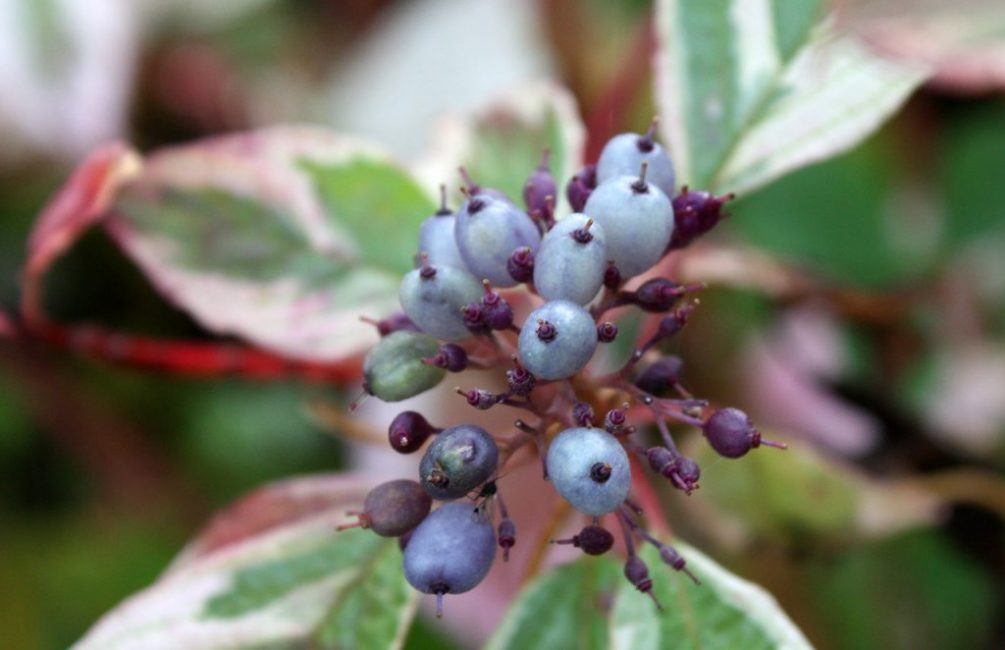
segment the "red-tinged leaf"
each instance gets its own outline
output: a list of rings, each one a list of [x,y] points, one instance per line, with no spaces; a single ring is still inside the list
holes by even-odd
[[[79,650],[141,648],[156,649],[197,648],[204,650],[277,647],[346,648],[400,648],[417,606],[418,594],[407,583],[401,569],[401,556],[395,540],[385,539],[361,528],[335,533],[334,526],[344,520],[346,509],[359,508],[369,484],[358,477],[332,475],[291,480],[265,487],[219,515],[159,580],[109,612],[73,647]]]
[[[213,332],[240,336],[262,347],[294,359],[337,363],[362,351],[374,341],[373,327],[360,322],[360,316],[382,316],[396,309],[399,275],[412,267],[418,225],[436,209],[429,192],[379,150],[366,143],[320,129],[304,127],[279,127],[168,149],[150,157],[144,174],[122,192],[107,223],[108,230],[165,297]]]
[[[38,323],[45,320],[42,302],[42,280],[50,265],[77,240],[83,232],[103,218],[123,185],[140,173],[142,165],[138,154],[123,143],[116,142],[99,147],[83,161],[42,212],[35,224],[28,243],[28,258],[25,272],[22,305],[23,316],[30,323]]]

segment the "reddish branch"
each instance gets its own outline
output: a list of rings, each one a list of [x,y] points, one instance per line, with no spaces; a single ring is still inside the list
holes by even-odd
[[[295,360],[253,347],[214,341],[192,341],[135,336],[91,326],[71,327],[48,323],[37,323],[16,329],[8,328],[8,333],[20,338],[37,341],[87,357],[116,365],[193,377],[214,377],[232,375],[255,380],[273,380],[291,377],[317,383],[347,383],[359,377],[361,372],[359,359],[330,363]]]

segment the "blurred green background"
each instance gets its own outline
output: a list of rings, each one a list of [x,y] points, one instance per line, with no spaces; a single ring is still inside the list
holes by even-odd
[[[813,523],[805,512],[786,513],[775,528],[751,525],[744,547],[726,544],[698,521],[681,523],[681,531],[730,568],[767,586],[820,648],[1005,648],[1005,535],[1002,506],[1005,435],[1005,98],[1001,91],[967,95],[927,86],[882,130],[848,154],[793,174],[733,205],[733,217],[714,234],[720,241],[752,245],[837,286],[869,296],[890,296],[889,307],[866,313],[828,309],[825,367],[800,368],[799,381],[838,411],[868,423],[852,442],[818,410],[784,412],[780,429],[814,431],[798,441],[883,480],[906,480],[958,469],[989,477],[989,488],[953,484],[937,521],[887,535],[848,535]],[[332,391],[294,381],[259,383],[231,377],[212,380],[157,376],[77,358],[42,346],[0,341],[0,647],[16,650],[66,648],[111,606],[151,582],[212,512],[260,483],[292,474],[341,469],[350,463],[345,444],[305,416],[305,398]],[[26,239],[34,218],[89,144],[119,132],[144,149],[276,121],[312,120],[379,138],[405,158],[416,158],[426,145],[425,122],[447,107],[472,105],[488,96],[444,72],[427,83],[439,102],[422,103],[412,123],[353,109],[381,99],[382,82],[374,76],[402,62],[392,44],[454,10],[439,2],[267,0],[221,3],[218,10],[191,10],[198,2],[140,10],[121,22],[126,44],[110,56],[129,57],[116,104],[77,96],[62,41],[89,38],[51,3],[27,1],[29,17],[28,44],[47,67],[35,71],[56,111],[29,124],[1,113],[0,134],[13,143],[0,158],[0,307],[15,313]],[[649,2],[475,2],[467,21],[499,15],[514,58],[498,57],[471,86],[486,88],[551,74],[573,89],[588,120],[650,12]],[[681,346],[694,392],[758,412],[746,378],[764,371],[751,349],[795,346],[787,325],[805,323],[805,304],[781,304],[753,291],[714,287]],[[164,303],[101,232],[92,232],[55,266],[47,280],[47,307],[59,322],[90,322],[148,335],[209,339],[197,325]],[[616,128],[640,129],[654,111],[648,83],[637,88]],[[63,137],[14,137],[47,131],[75,111],[98,111],[106,120]],[[451,647],[439,627],[419,621],[408,647]],[[945,400],[975,392],[984,397],[956,411]]]

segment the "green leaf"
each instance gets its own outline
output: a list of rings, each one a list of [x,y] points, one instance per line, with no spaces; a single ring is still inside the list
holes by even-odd
[[[661,124],[671,146],[680,182],[710,190],[744,192],[766,184],[792,170],[826,158],[854,146],[900,106],[926,75],[920,68],[880,58],[854,37],[837,33],[829,21],[813,25],[821,2],[710,0],[660,0],[657,10],[657,29],[661,44],[657,54],[657,101],[665,119]]]
[[[412,265],[417,225],[435,209],[432,201],[408,173],[391,162],[383,153],[364,143],[319,129],[296,127],[280,127],[168,149],[150,158],[138,179],[125,188],[106,223],[111,234],[166,296],[211,331],[237,335],[290,356],[316,360],[339,360],[362,350],[374,340],[372,328],[358,321],[361,315],[380,316],[396,308],[398,277]]]
[[[639,553],[648,565],[653,583],[652,593],[664,607],[664,611],[658,611],[649,598],[624,580],[617,593],[612,612],[610,649],[657,650],[668,648],[712,650],[742,648],[749,650],[760,648],[811,648],[809,642],[781,609],[773,597],[758,586],[733,575],[693,548],[674,543],[687,562],[687,566],[701,581],[700,585],[694,584],[687,576],[672,570],[663,563],[654,547],[648,546]]]
[[[189,547],[161,579],[104,616],[76,646],[77,650],[144,647],[255,648],[298,647],[347,648],[400,648],[418,603],[417,594],[406,582],[396,541],[385,539],[361,528],[335,533],[333,524],[344,519],[345,510],[360,507],[368,485],[347,477],[319,477],[287,481],[259,490],[216,517],[207,530]]]
[[[788,450],[758,448],[737,460],[724,460],[715,453],[703,439],[697,437],[688,441],[686,452],[703,468],[701,490],[688,500],[687,507],[712,509],[735,523],[740,523],[749,534],[797,546],[821,540],[831,542],[866,536],[880,536],[935,520],[941,504],[940,500],[909,484],[886,483],[868,478],[852,468],[828,459],[803,444],[790,443]],[[777,439],[769,432],[764,432],[766,439]]]
[[[560,567],[540,577],[523,590],[510,607],[503,621],[487,645],[485,650],[523,650],[529,648],[547,648],[551,650],[601,650],[607,647],[609,621],[603,614],[603,602],[611,598],[619,578],[617,563],[605,558],[586,558]]]
[[[651,546],[641,551],[649,567],[655,594],[666,608],[659,612],[648,597],[638,591],[622,577],[622,561],[609,555],[598,558],[584,557],[540,577],[528,586],[511,606],[502,624],[486,646],[487,650],[537,648],[580,650],[690,648],[706,650],[745,648],[810,648],[808,642],[781,610],[771,596],[758,587],[731,574],[694,549],[677,544],[692,571],[702,579],[702,586],[696,586],[685,576],[667,567]]]
[[[498,100],[469,115],[457,117],[446,123],[439,137],[440,147],[420,168],[420,174],[431,183],[456,178],[458,166],[464,166],[479,185],[499,189],[519,203],[525,181],[540,161],[543,147],[550,150],[550,167],[561,195],[564,191],[564,183],[582,163],[585,134],[574,98],[566,89],[550,83],[536,83],[513,89]],[[559,212],[565,211],[564,196],[556,197]]]

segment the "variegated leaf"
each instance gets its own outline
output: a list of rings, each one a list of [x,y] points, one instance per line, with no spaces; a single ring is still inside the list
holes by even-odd
[[[853,36],[836,32],[831,21],[817,22],[821,1],[789,2],[778,0],[660,0],[656,17],[659,45],[656,56],[657,101],[664,120],[661,125],[670,145],[681,183],[717,191],[749,192],[791,171],[849,149],[877,128],[926,77],[926,71],[916,66],[883,58]]]

